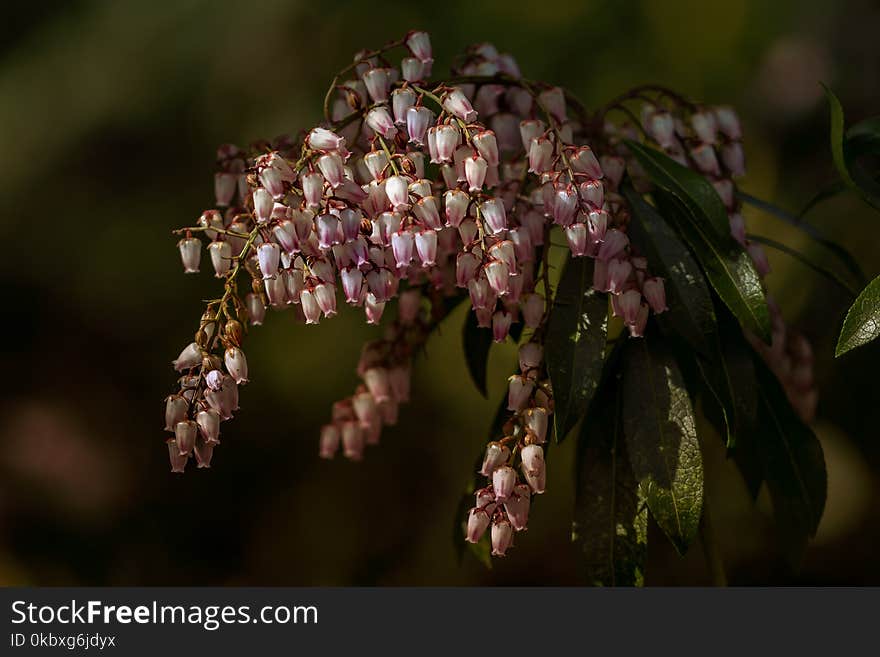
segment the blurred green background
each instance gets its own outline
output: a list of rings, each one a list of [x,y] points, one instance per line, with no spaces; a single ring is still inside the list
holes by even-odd
[[[217,287],[206,266],[200,276],[183,277],[170,229],[192,223],[212,201],[212,167],[216,145],[292,133],[317,121],[326,84],[358,49],[382,44],[416,26],[432,32],[438,76],[469,43],[488,40],[516,56],[525,75],[566,85],[592,107],[640,82],[663,82],[696,99],[735,104],[745,120],[749,191],[796,210],[832,174],[820,80],[833,85],[852,121],[880,113],[880,8],[875,1],[613,1],[389,3],[241,2],[199,0],[94,2],[78,1],[5,4],[0,43],[0,203],[6,248],[0,261],[5,292],[4,387],[0,409],[0,583],[11,584],[563,584],[579,583],[574,555],[569,545],[573,440],[551,452],[548,493],[535,505],[529,531],[517,536],[517,547],[490,572],[468,556],[460,567],[451,546],[452,515],[512,363],[512,346],[492,352],[489,401],[481,398],[468,379],[460,349],[461,311],[447,321],[415,368],[414,401],[361,464],[317,459],[317,433],[333,402],[353,390],[360,343],[378,333],[352,311],[316,329],[295,324],[291,314],[271,314],[266,326],[253,332],[247,346],[253,382],[242,390],[242,412],[225,427],[212,470],[170,475],[162,429],[163,400],[176,379],[169,362],[191,337],[205,298]],[[786,256],[772,252],[770,285],[789,320],[814,340],[821,397],[817,426],[830,468],[827,515],[799,573],[790,572],[776,546],[765,493],[755,507],[719,448],[705,455],[713,512],[730,578],[734,584],[880,584],[880,499],[877,378],[880,344],[832,361],[833,342],[849,298]],[[852,250],[870,277],[880,270],[879,216],[846,195],[817,209],[810,220]],[[710,580],[699,548],[680,560],[660,537],[651,537],[648,584],[704,584]],[[747,212],[750,230],[806,248],[807,244],[770,216]]]

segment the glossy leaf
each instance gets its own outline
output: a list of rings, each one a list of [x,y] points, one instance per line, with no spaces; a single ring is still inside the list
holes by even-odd
[[[704,354],[708,354],[716,329],[716,321],[710,292],[702,271],[690,252],[656,209],[628,184],[622,186],[622,191],[629,204],[633,218],[628,227],[628,235],[651,262],[652,272],[664,278],[669,310],[656,317],[662,326],[670,329]]]
[[[855,348],[863,345],[877,338],[880,333],[880,277],[873,280],[858,296],[846,315],[835,351],[835,356],[839,356]]]
[[[663,216],[672,220],[691,247],[717,294],[745,329],[749,329],[769,344],[771,334],[769,312],[761,280],[748,254],[737,244],[730,246],[718,241],[697,222],[693,220],[673,196],[657,191],[655,195]]]
[[[815,535],[825,506],[827,490],[827,477],[823,453],[820,443],[810,428],[803,423],[792,408],[777,378],[757,357],[755,361],[761,398],[758,426],[760,431],[756,441],[758,452],[763,464],[764,474],[773,504],[775,517],[790,559],[796,563],[800,557],[808,537]]]
[[[864,200],[876,208],[880,210],[880,198],[875,197],[865,186],[854,179],[851,170],[851,164],[847,155],[845,123],[844,111],[840,102],[836,96],[827,86],[823,85],[830,110],[830,135],[832,158],[839,175],[846,185],[860,194]],[[854,139],[858,140],[863,133],[868,131],[863,127],[855,133]],[[873,124],[864,124],[870,129]]]
[[[664,344],[647,339],[632,340],[624,355],[623,392],[624,434],[633,471],[647,500],[651,514],[682,555],[697,534],[703,505],[703,467],[692,405],[678,366]]]
[[[469,309],[467,315],[463,329],[463,346],[468,370],[475,385],[483,396],[487,398],[487,374],[488,358],[493,339],[491,329],[479,327],[475,312]]]
[[[608,323],[608,303],[606,295],[592,290],[593,272],[593,260],[585,258],[569,258],[559,282],[545,338],[545,356],[554,394],[555,409],[554,418],[557,440],[561,442],[587,410],[599,384],[603,369]]]
[[[647,546],[647,527],[648,513],[646,501],[631,468],[621,427],[621,397],[618,383],[616,379],[605,382],[596,399],[595,410],[586,416],[578,438],[578,450],[575,506],[572,531],[572,539],[578,551],[578,563],[588,584],[607,586],[643,586]]]
[[[680,164],[663,153],[638,142],[630,140],[624,140],[627,146],[656,186],[672,195],[687,208],[697,223],[702,225],[702,231],[713,231],[716,242],[722,245],[732,241],[726,207],[715,189],[704,176]]]

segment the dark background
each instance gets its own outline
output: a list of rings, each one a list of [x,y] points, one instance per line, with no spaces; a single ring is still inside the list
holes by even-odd
[[[0,584],[567,584],[578,583],[570,533],[572,440],[551,453],[548,486],[515,550],[488,572],[469,556],[459,567],[451,546],[452,515],[511,365],[512,345],[492,352],[489,401],[481,398],[468,379],[460,349],[461,310],[449,320],[415,368],[414,401],[361,464],[317,459],[317,433],[334,400],[352,391],[360,343],[379,332],[350,311],[316,329],[293,323],[292,313],[272,314],[247,344],[253,382],[242,390],[242,412],[224,428],[212,469],[174,477],[168,470],[161,409],[176,377],[169,362],[190,339],[201,311],[200,301],[217,289],[206,256],[201,276],[183,276],[170,229],[192,223],[212,201],[212,166],[216,145],[296,132],[318,120],[326,84],[357,50],[382,44],[415,26],[432,31],[438,76],[467,44],[487,40],[516,56],[525,75],[566,85],[592,108],[641,81],[667,84],[696,99],[734,104],[744,119],[749,172],[744,189],[795,210],[832,176],[820,79],[834,87],[852,121],[880,113],[879,6],[869,1],[577,2],[318,3],[314,2],[89,2],[81,1],[4,4],[0,35],[0,210],[5,311],[0,408]],[[833,361],[833,342],[850,299],[787,256],[772,252],[770,285],[788,320],[814,340],[821,398],[816,426],[830,469],[827,513],[798,575],[778,555],[765,491],[752,507],[735,472],[718,449],[705,456],[714,516],[731,583],[878,584],[880,529],[877,373],[880,344]],[[811,221],[853,251],[870,277],[880,270],[879,218],[852,196],[842,196],[811,213]],[[704,584],[709,579],[699,546],[679,560],[660,537],[651,537],[648,584]],[[749,229],[805,249],[809,244],[771,217],[748,211]]]

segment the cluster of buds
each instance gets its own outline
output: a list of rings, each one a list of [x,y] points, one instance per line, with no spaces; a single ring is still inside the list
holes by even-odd
[[[543,445],[547,442],[548,427],[553,410],[553,398],[551,385],[544,369],[543,347],[537,341],[528,341],[521,346],[519,352],[519,373],[510,377],[508,386],[507,409],[512,414],[503,426],[504,437],[487,444],[480,474],[488,479],[488,484],[475,491],[475,506],[467,513],[466,540],[472,543],[479,542],[491,524],[492,555],[504,556],[513,543],[514,532],[526,530],[532,494],[544,494],[546,487],[546,471]]]
[[[727,209],[731,235],[748,253],[758,274],[764,279],[770,272],[769,260],[762,245],[748,238],[735,180],[746,174],[741,122],[735,111],[727,106],[702,108],[667,93],[667,100],[672,101],[672,108],[651,102],[644,104],[641,111],[641,126],[645,135],[676,161],[698,172],[710,181]],[[814,384],[811,347],[805,336],[789,335],[778,306],[768,298],[772,330],[772,341],[770,347],[750,333],[746,337],[781,382],[791,403],[805,422],[812,422],[819,394]],[[620,126],[609,126],[609,132],[619,136]],[[639,166],[630,160],[630,170],[637,171]],[[638,133],[630,132],[627,137],[638,138]]]
[[[325,101],[325,121],[295,138],[283,137],[241,149],[227,144],[218,150],[214,208],[204,211],[194,226],[180,229],[179,250],[185,273],[199,272],[203,247],[208,249],[215,276],[225,283],[221,297],[209,301],[194,340],[173,364],[181,374],[179,390],[166,400],[166,426],[172,471],[182,472],[190,456],[207,468],[219,438],[219,424],[238,409],[238,387],[249,380],[242,339],[272,311],[290,311],[297,321],[315,325],[337,314],[342,304],[361,309],[368,324],[384,324],[383,337],[365,344],[357,370],[362,382],[351,396],[336,403],[319,439],[319,456],[361,459],[366,445],[378,443],[383,426],[396,424],[399,405],[409,400],[412,360],[453,300],[467,300],[479,326],[490,331],[495,342],[505,341],[516,324],[528,331],[519,352],[520,371],[508,382],[509,417],[498,440],[488,443],[480,474],[487,478],[467,518],[467,541],[478,542],[491,525],[492,554],[503,556],[512,544],[514,533],[527,528],[531,496],[546,490],[545,447],[554,398],[544,363],[543,338],[552,302],[548,257],[552,232],[564,237],[569,256],[593,258],[593,288],[611,296],[611,308],[635,339],[643,335],[650,315],[667,310],[664,280],[650,273],[649,264],[628,239],[629,208],[618,190],[626,171],[638,172],[618,137],[637,137],[634,126],[604,126],[559,88],[523,79],[514,58],[485,43],[468,49],[448,80],[430,82],[434,57],[427,32],[414,32],[377,50],[358,53],[352,64],[335,77]],[[701,110],[685,101],[670,109],[653,103],[643,111],[643,131],[674,158],[711,179],[728,208],[733,235],[745,245],[762,274],[768,270],[760,246],[747,242],[732,179],[744,171],[739,121],[729,109]],[[800,341],[776,364],[806,385],[809,347]],[[406,49],[398,67],[385,58],[393,48]],[[240,291],[239,275],[250,280]]]

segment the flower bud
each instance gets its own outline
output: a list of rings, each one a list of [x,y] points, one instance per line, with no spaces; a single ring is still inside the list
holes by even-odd
[[[662,149],[670,149],[675,145],[676,141],[674,124],[674,120],[671,114],[666,111],[653,111],[648,116],[644,126],[646,131],[658,144]]]
[[[479,192],[482,188],[485,181],[488,168],[488,164],[484,158],[478,155],[467,157],[464,161],[466,179],[469,187],[469,191],[474,192]]]
[[[344,456],[351,460],[358,461],[362,459],[364,447],[364,436],[361,428],[356,421],[347,421],[342,423],[341,436]]]
[[[313,289],[306,288],[301,291],[300,298],[300,302],[303,313],[306,320],[306,324],[319,324],[321,313],[321,309],[318,303]]]
[[[363,274],[357,267],[350,268],[341,270],[340,275],[342,282],[343,290],[348,304],[357,305],[360,301],[363,282]]]
[[[514,494],[503,503],[509,520],[514,530],[521,531],[526,529],[527,525],[530,506],[531,490],[529,486],[525,484],[518,484],[514,490]]]
[[[542,121],[538,120],[525,120],[520,123],[519,128],[523,149],[529,154],[533,141],[541,138],[545,131],[546,127]]]
[[[629,290],[619,295],[617,302],[625,324],[631,324],[635,323],[640,308],[641,300],[641,293],[637,290]]]
[[[411,88],[400,88],[392,91],[392,106],[394,119],[397,124],[404,125],[407,123],[407,115],[410,109],[413,109],[416,101],[416,94]],[[426,122],[425,128],[428,127]]]
[[[542,345],[536,342],[526,342],[520,348],[518,354],[519,366],[522,373],[526,374],[533,370],[539,369],[543,361],[543,349]]]
[[[394,233],[391,239],[392,243],[392,247],[397,269],[407,268],[412,260],[414,243],[414,236],[412,232],[405,230]]]
[[[552,211],[552,215],[555,223],[564,227],[569,226],[574,219],[578,211],[578,204],[579,198],[576,189],[570,185],[561,186],[555,190]]]
[[[328,151],[345,150],[346,139],[331,131],[320,127],[316,127],[310,131],[307,141],[309,147],[316,150]]]
[[[387,109],[381,105],[370,110],[365,119],[367,124],[372,130],[386,139],[393,139],[397,133],[397,129],[394,124],[393,120]]]
[[[364,301],[364,307],[367,323],[373,325],[378,325],[384,312],[386,303],[384,300],[380,301],[373,292],[368,292]]]
[[[383,68],[373,68],[363,72],[362,79],[367,91],[375,103],[385,103],[388,99],[388,93],[389,83],[388,70]]]
[[[368,390],[378,404],[391,399],[391,390],[388,370],[382,367],[372,367],[364,372],[363,377]]]
[[[497,500],[502,501],[506,500],[511,494],[516,483],[516,472],[510,467],[506,465],[502,465],[492,472],[492,480],[493,490]]]
[[[317,303],[326,318],[333,317],[336,313],[336,301],[335,286],[331,283],[319,283],[314,290],[314,295]]]
[[[488,263],[485,268],[486,278],[490,286],[495,293],[500,296],[506,295],[509,291],[509,271],[507,265],[500,261],[495,260]]]
[[[323,193],[324,177],[318,172],[308,172],[301,175],[301,180],[304,198],[308,207],[316,208],[320,206]]]
[[[513,538],[513,528],[510,522],[506,519],[493,521],[491,532],[492,556],[505,556],[506,552],[512,544]]]
[[[278,272],[280,260],[280,248],[278,244],[273,242],[268,242],[260,245],[257,250],[260,269],[264,280],[274,278]]]
[[[566,118],[566,104],[563,90],[559,87],[554,87],[543,91],[539,94],[538,99],[539,103],[543,105],[553,118],[559,123],[563,123]]]
[[[221,389],[223,381],[223,373],[217,369],[213,369],[206,374],[205,378],[205,382],[208,389],[216,391]]]
[[[425,136],[428,127],[434,119],[434,114],[430,109],[423,107],[410,107],[406,110],[405,119],[410,142],[419,145],[424,145]]]
[[[317,231],[319,248],[324,249],[332,248],[330,247],[338,241],[339,225],[339,220],[335,215],[329,214],[322,214],[315,219],[315,224]]]
[[[544,314],[545,308],[544,298],[539,294],[533,293],[526,296],[521,304],[521,308],[525,325],[528,329],[535,329],[539,326]]]
[[[572,257],[580,257],[588,254],[588,230],[586,224],[578,222],[571,225],[564,229]]]
[[[477,119],[477,113],[473,108],[470,102],[460,88],[452,88],[446,95],[443,100],[443,108],[466,123],[471,123]]]
[[[490,524],[490,515],[484,509],[474,508],[469,511],[465,541],[472,543],[477,543],[481,538]]]
[[[524,416],[526,428],[531,435],[534,442],[542,445],[546,440],[548,425],[548,413],[546,408],[538,406],[525,410]]]
[[[201,256],[201,242],[198,238],[192,237],[187,237],[178,241],[178,247],[185,273],[198,273]]]
[[[589,146],[580,146],[569,159],[570,164],[573,170],[578,173],[583,173],[595,180],[600,180],[603,176],[603,170],[595,154]]]
[[[322,427],[319,442],[319,457],[325,459],[332,459],[338,450],[341,438],[339,427],[335,424],[327,424]]]
[[[461,139],[461,134],[456,126],[448,124],[438,125],[435,132],[437,157],[435,161],[432,157],[432,161],[439,163],[451,161],[455,150],[459,144]],[[454,185],[449,186],[454,188]]]
[[[274,200],[271,194],[265,188],[258,188],[253,193],[253,200],[256,219],[258,223],[264,223],[270,220],[274,206]]]
[[[606,263],[622,254],[629,244],[629,240],[626,234],[616,229],[612,229],[607,232],[598,252],[597,259]]]
[[[714,108],[714,115],[719,129],[725,136],[732,140],[740,140],[742,137],[742,131],[739,119],[735,111],[731,107],[723,106]]]
[[[490,442],[487,446],[482,465],[479,474],[488,477],[492,475],[495,470],[505,464],[510,456],[510,450],[505,446],[498,442]]]
[[[235,194],[237,183],[237,178],[236,174],[225,172],[215,173],[215,199],[217,207],[224,207],[229,206]]]
[[[642,303],[639,309],[634,322],[628,325],[631,337],[642,337],[648,320],[649,308],[647,304]]]
[[[201,364],[202,360],[202,351],[196,342],[192,342],[184,348],[176,360],[172,363],[176,371],[182,371],[193,368]]]
[[[239,347],[229,347],[224,354],[224,361],[228,372],[237,384],[243,384],[248,382],[248,370],[247,361],[244,353]]]
[[[425,70],[425,66],[421,61],[414,57],[407,57],[402,59],[401,66],[403,79],[409,82],[418,82],[425,78],[427,74]]]
[[[195,442],[194,449],[194,454],[198,469],[199,468],[210,468],[210,464],[212,459],[215,443],[209,443],[199,439]]]
[[[435,265],[437,250],[437,233],[433,230],[423,230],[415,234],[415,246],[423,267],[430,267]]]
[[[553,157],[553,144],[547,139],[543,137],[539,137],[531,140],[528,148],[529,172],[534,173],[539,175],[543,173],[551,170]]]
[[[717,133],[718,127],[715,115],[707,111],[694,112],[691,118],[691,125],[698,139],[705,145],[714,145],[717,141]]]
[[[219,412],[215,409],[207,409],[199,412],[196,417],[196,422],[203,440],[208,444],[219,444],[219,435],[221,418]]]
[[[332,188],[337,189],[344,179],[344,166],[341,156],[335,152],[331,152],[323,155],[318,158],[317,163],[318,168]]]
[[[410,209],[408,188],[409,182],[407,178],[399,175],[389,177],[386,181],[385,188],[386,194],[394,210],[401,212]]]
[[[535,385],[534,381],[523,376],[519,375],[514,375],[509,378],[508,395],[508,411],[519,412],[526,408],[530,399]]]
[[[513,315],[509,312],[505,310],[497,310],[492,316],[492,322],[493,340],[497,343],[501,343],[505,341],[508,336],[513,320]]]
[[[196,422],[190,420],[186,420],[177,423],[175,426],[175,438],[179,452],[181,456],[190,454],[194,446],[198,429]]]
[[[483,217],[489,230],[493,235],[501,232],[507,229],[507,221],[505,209],[503,203],[496,199],[490,199],[485,201],[479,206]]]
[[[187,454],[181,455],[177,443],[175,439],[168,439],[166,443],[168,447],[170,464],[171,464],[171,473],[183,473],[188,459]]]
[[[642,286],[642,293],[655,314],[659,314],[668,310],[663,279],[658,277],[652,277],[645,280]]]
[[[743,148],[741,143],[737,142],[731,142],[724,145],[721,150],[722,161],[730,173],[732,177],[736,178],[745,175],[745,161]]]
[[[620,259],[616,259],[609,262],[607,266],[607,282],[608,291],[614,294],[619,294],[623,292],[627,282],[632,273],[633,269],[632,265],[629,260]]]
[[[705,143],[689,151],[698,170],[702,173],[717,176],[721,174],[720,166],[717,159],[714,147],[710,144]]]
[[[173,394],[166,397],[165,418],[165,431],[174,431],[177,423],[185,420],[187,415],[189,405],[186,399],[182,396],[178,394]]]
[[[433,62],[432,49],[429,34],[423,31],[413,31],[408,34],[405,42],[407,47],[416,59],[424,63],[428,63]]]

